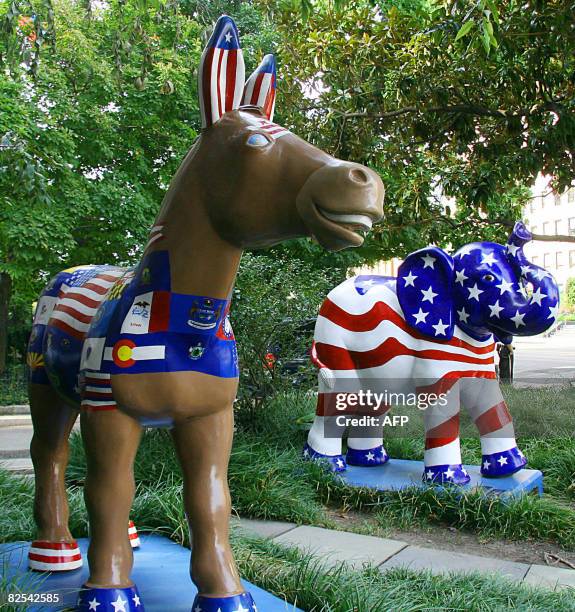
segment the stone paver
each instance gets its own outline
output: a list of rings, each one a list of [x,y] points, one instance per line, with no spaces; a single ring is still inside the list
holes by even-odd
[[[6,427],[23,426],[31,426],[32,424],[30,415],[20,414],[15,414],[11,415],[0,415],[0,427],[2,428]]]
[[[21,474],[33,474],[33,465],[31,459],[27,457],[21,457],[19,458],[0,459],[0,467],[9,471]]]
[[[30,409],[29,405],[25,404],[19,404],[17,405],[8,405],[0,406],[0,415],[25,414],[30,414]]]
[[[461,553],[414,546],[408,546],[395,555],[379,568],[383,571],[391,568],[402,567],[417,570],[429,570],[434,573],[440,573],[457,572],[462,573],[475,572],[493,572],[505,577],[517,580],[522,580],[529,569],[529,564],[515,562],[504,560]]]
[[[300,526],[274,538],[274,542],[290,546],[294,546],[320,557],[327,566],[333,566],[338,564],[342,561],[359,568],[366,562],[377,566],[408,545],[404,542],[351,533],[331,530],[309,526]]]
[[[526,575],[524,581],[527,584],[534,586],[551,588],[557,590],[564,589],[569,587],[575,589],[575,570],[548,566],[536,565],[532,565]]]
[[[296,525],[292,523],[280,521],[273,521],[257,520],[241,518],[240,519],[233,517],[231,523],[247,534],[254,535],[264,538],[273,538],[296,528]]]
[[[20,427],[0,428],[0,457],[8,457],[12,458],[19,457],[27,457],[29,453],[30,442],[33,434],[33,428],[29,426]]]

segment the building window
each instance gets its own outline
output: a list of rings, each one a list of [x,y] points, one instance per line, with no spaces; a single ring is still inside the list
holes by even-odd
[[[568,223],[569,235],[575,235],[575,217],[572,217],[568,219]]]
[[[561,224],[561,220],[555,220],[554,226],[555,228],[555,235],[559,235],[560,233]]]
[[[555,257],[555,262],[556,266],[554,266],[558,269],[563,267],[563,253],[561,252],[556,252]]]
[[[550,235],[550,222],[544,222],[542,231],[543,235]]]
[[[530,211],[531,213],[535,212],[536,208],[536,199],[534,198],[532,198],[530,202]]]
[[[575,268],[575,250],[571,250],[569,253],[569,267],[571,268]]]
[[[549,268],[551,264],[551,254],[549,253],[545,253],[544,256],[544,266],[545,268]]]
[[[555,206],[560,206],[561,204],[561,194],[557,193],[555,195]]]
[[[571,188],[568,192],[568,203],[574,203],[575,201],[575,188]]]

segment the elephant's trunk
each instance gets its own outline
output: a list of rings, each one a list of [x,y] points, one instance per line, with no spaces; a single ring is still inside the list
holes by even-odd
[[[529,336],[541,333],[550,327],[556,319],[559,302],[559,289],[553,276],[542,268],[528,261],[522,247],[532,239],[532,235],[522,222],[517,222],[509,237],[507,245],[508,259],[514,268],[520,282],[531,283],[533,291],[530,297],[524,288],[521,295],[517,296],[515,305],[520,313],[525,315],[523,319],[523,324],[511,332],[515,335],[522,335]]]

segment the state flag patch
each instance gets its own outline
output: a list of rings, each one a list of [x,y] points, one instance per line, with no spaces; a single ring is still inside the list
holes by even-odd
[[[122,334],[143,334],[164,331],[168,330],[170,314],[170,292],[166,291],[158,291],[154,292],[149,292],[135,297],[122,324],[121,331]]]

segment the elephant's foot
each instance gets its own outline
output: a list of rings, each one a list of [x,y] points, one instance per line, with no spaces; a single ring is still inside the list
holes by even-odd
[[[83,587],[78,597],[76,610],[79,612],[91,611],[100,609],[104,612],[110,610],[126,612],[144,612],[145,609],[140,597],[137,587],[134,585],[130,587],[118,588],[109,588]]]
[[[302,454],[305,460],[311,460],[326,463],[333,472],[342,472],[346,470],[347,465],[344,456],[340,454],[336,455],[326,455],[315,451],[306,441]]]
[[[425,466],[424,470],[423,479],[425,482],[437,484],[450,484],[463,485],[470,482],[470,476],[464,467],[460,464]]]
[[[29,568],[36,571],[65,571],[74,570],[82,567],[83,562],[80,550],[75,540],[68,542],[58,542],[42,540],[34,540],[31,545],[28,555]]]
[[[380,445],[370,449],[356,449],[348,448],[346,456],[346,460],[349,465],[368,467],[382,465],[386,463],[389,459],[389,457],[383,445]]]
[[[513,474],[522,469],[527,465],[527,461],[524,455],[516,446],[511,449],[506,451],[491,454],[483,455],[482,460],[481,472],[482,476],[490,478],[504,477]]]
[[[198,594],[195,599],[192,605],[192,612],[253,612],[257,610],[254,600],[249,592],[245,592],[237,595],[224,597],[210,597]]]
[[[139,548],[141,543],[140,542],[139,536],[134,522],[131,519],[128,524],[128,531],[130,543],[132,548]]]

